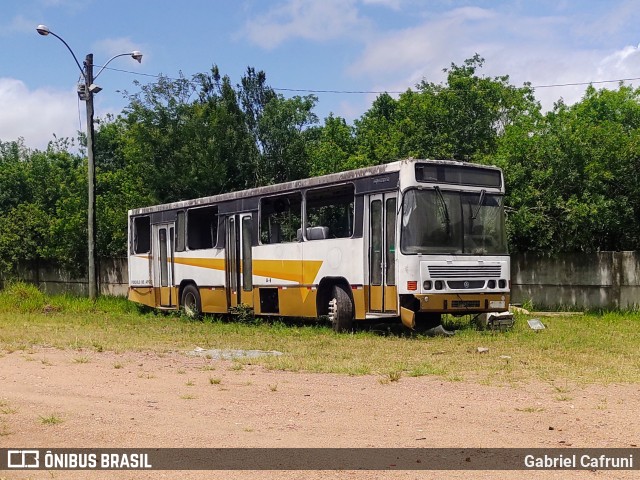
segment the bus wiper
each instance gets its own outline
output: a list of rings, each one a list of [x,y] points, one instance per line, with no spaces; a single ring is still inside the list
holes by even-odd
[[[450,235],[450,219],[448,209],[445,200],[439,187],[435,185],[434,189],[441,203],[446,223],[446,232],[448,238]]]
[[[473,212],[472,215],[471,219],[474,220],[476,219],[479,213],[483,203],[485,197],[486,191],[485,189],[481,189],[480,197],[474,214]]]

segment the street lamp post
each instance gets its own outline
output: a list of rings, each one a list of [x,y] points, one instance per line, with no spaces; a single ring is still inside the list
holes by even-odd
[[[45,36],[50,34],[59,39],[66,47],[72,55],[83,77],[83,82],[78,85],[78,94],[81,100],[85,100],[87,117],[87,146],[88,168],[88,210],[87,214],[88,224],[88,291],[90,300],[95,300],[98,294],[95,256],[96,235],[95,222],[96,218],[95,211],[95,173],[94,150],[94,107],[93,96],[103,89],[93,82],[112,60],[121,56],[129,56],[141,63],[142,53],[137,51],[115,55],[104,64],[94,77],[93,70],[93,54],[87,54],[84,63],[84,68],[80,64],[75,54],[63,38],[54,33],[45,25],[39,25],[36,29],[39,34]]]

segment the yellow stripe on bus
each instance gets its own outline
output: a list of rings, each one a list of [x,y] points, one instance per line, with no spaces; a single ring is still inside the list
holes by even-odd
[[[218,270],[225,270],[225,259],[199,258],[174,257],[174,264],[179,264],[196,267]]]
[[[253,275],[291,281],[301,284],[308,285],[314,283],[323,262],[318,260],[253,260]],[[197,258],[174,257],[174,263],[183,265],[218,270],[225,271],[225,259]]]
[[[253,274],[260,276],[292,281],[302,284],[312,284],[316,278],[323,262],[315,260],[253,260]]]

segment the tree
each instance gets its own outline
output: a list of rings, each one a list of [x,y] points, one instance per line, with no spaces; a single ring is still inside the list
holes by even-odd
[[[356,145],[353,128],[342,118],[331,114],[325,118],[323,127],[315,127],[309,134],[309,148],[310,174],[314,176],[343,171],[352,169],[357,167],[350,159],[356,154]]]
[[[423,80],[414,91],[410,89],[400,95],[397,101],[386,93],[379,96],[368,111],[355,123],[358,153],[373,164],[382,163],[405,157],[430,158],[449,158],[467,161],[482,161],[496,152],[498,140],[508,126],[538,113],[540,108],[529,85],[517,88],[509,84],[508,75],[491,78],[477,76],[477,71],[484,65],[484,60],[477,54],[459,66],[454,64],[447,70],[447,80],[445,84],[435,84]]]
[[[317,102],[315,95],[297,96],[287,99],[275,92],[266,82],[266,74],[262,71],[257,72],[249,66],[238,87],[238,98],[245,117],[246,126],[252,134],[258,154],[256,158],[254,183],[250,186],[264,185],[302,178],[308,175],[310,160],[308,154],[309,142],[312,136],[308,129],[319,121],[313,110]]]
[[[297,96],[287,99],[279,95],[266,104],[258,125],[259,141],[263,149],[258,170],[258,180],[261,185],[283,182],[308,176],[310,169],[310,161],[308,151],[308,140],[312,134],[307,128],[318,122],[317,117],[312,111],[317,101],[316,96],[308,95],[303,97]]]
[[[640,155],[640,91],[622,85],[617,91],[588,89],[580,102],[570,107],[559,101],[551,112],[529,125],[529,129],[513,126],[508,128],[503,138],[496,159],[505,172],[509,191],[507,201],[512,210],[509,216],[510,238],[514,251],[536,251],[548,254],[567,251],[587,251],[636,249],[640,247],[640,198],[636,181]]]

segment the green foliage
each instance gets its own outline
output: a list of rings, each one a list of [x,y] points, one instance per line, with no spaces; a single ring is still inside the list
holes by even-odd
[[[16,281],[8,284],[0,294],[0,311],[4,312],[15,311],[24,313],[31,312],[41,312],[46,304],[46,297],[36,286],[20,281]]]
[[[262,323],[262,319],[255,317],[253,308],[252,308],[245,304],[239,304],[239,305],[230,309],[230,313],[234,315],[234,320],[246,324],[255,324],[257,325]]]
[[[348,170],[362,166],[354,164],[352,158],[356,152],[356,144],[354,136],[353,127],[349,126],[343,118],[335,117],[332,113],[329,117],[325,118],[324,125],[319,128],[315,127],[309,134],[311,140],[309,144],[310,175],[319,175]]]
[[[508,76],[490,78],[477,76],[477,71],[482,68],[484,61],[477,53],[473,58],[466,60],[462,66],[453,65],[447,70],[447,84],[434,84],[424,80],[418,85],[416,91],[409,89],[396,100],[387,94],[380,95],[369,110],[355,124],[355,133],[359,155],[373,164],[383,163],[400,158],[450,158],[468,161],[480,161],[494,154],[497,148],[498,140],[508,126],[519,123],[525,119],[538,114],[540,108],[529,85],[518,88],[510,85]]]
[[[640,191],[636,181],[640,155],[640,90],[622,86],[616,91],[588,89],[582,101],[570,107],[560,101],[551,112],[526,124],[508,127],[500,142],[496,157],[497,164],[504,169],[509,190],[507,203],[511,208],[508,225],[512,247],[518,251],[534,251],[550,254],[566,251],[631,250],[640,248]]]
[[[512,86],[507,75],[492,77],[480,75],[485,61],[477,54],[460,65],[450,64],[445,82],[437,85],[425,79],[396,98],[382,93],[353,125],[332,113],[320,125],[314,110],[318,99],[312,95],[285,98],[268,85],[266,74],[249,67],[236,86],[214,65],[209,72],[176,79],[161,77],[155,84],[139,85],[136,93],[123,93],[129,104],[120,115],[98,120],[95,143],[97,240],[98,257],[126,255],[127,210],[154,204],[176,201],[389,162],[401,158],[450,158],[502,166],[507,186],[508,232],[512,251],[528,251],[549,254],[566,251],[628,250],[640,248],[640,189],[635,181],[640,167],[640,91],[621,84],[617,90],[588,89],[581,101],[570,107],[559,101],[551,111],[543,115],[530,85]],[[54,138],[45,151],[27,149],[21,139],[0,143],[0,275],[8,277],[16,273],[19,263],[51,261],[81,273],[86,263],[87,175],[83,136],[79,133],[77,154],[74,139]]]
[[[20,141],[0,145],[0,184],[2,188],[0,195],[0,273],[15,273],[18,263],[23,262],[53,259],[63,266],[76,267],[81,264],[81,258],[86,258],[86,168],[79,157],[61,149],[70,146],[67,142],[60,141],[52,142],[45,152],[27,150]]]

